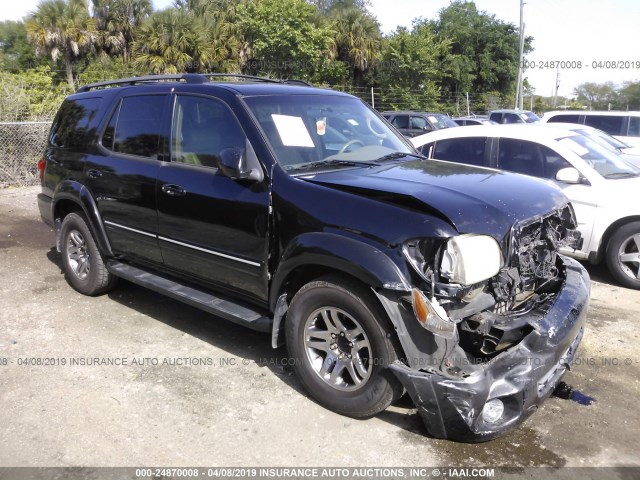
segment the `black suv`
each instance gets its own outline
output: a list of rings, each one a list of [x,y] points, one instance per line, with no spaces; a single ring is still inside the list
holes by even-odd
[[[470,441],[488,440],[520,423],[550,394],[572,360],[582,336],[589,296],[589,277],[581,265],[558,254],[558,248],[576,243],[574,213],[565,196],[551,184],[523,176],[438,161],[426,161],[371,108],[353,96],[300,84],[248,77],[185,74],[133,78],[85,86],[64,101],[55,119],[41,168],[42,190],[37,199],[43,219],[54,228],[68,283],[84,295],[98,295],[109,290],[118,276],[250,328],[270,333],[273,348],[286,343],[300,381],[319,403],[341,414],[357,417],[375,416],[407,391],[422,415],[429,433],[436,437]]]
[[[381,114],[406,137],[414,137],[435,130],[446,128],[450,128],[459,126],[452,119],[445,115],[437,113],[412,111],[386,111]]]

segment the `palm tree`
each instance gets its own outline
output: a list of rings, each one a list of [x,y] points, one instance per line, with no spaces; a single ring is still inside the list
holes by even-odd
[[[175,7],[154,13],[140,28],[137,39],[133,43],[135,61],[138,66],[154,73],[175,73],[181,71],[194,72],[219,71],[223,72],[237,70],[239,66],[239,59],[242,44],[240,34],[233,20],[235,14],[233,8],[221,8],[221,2],[196,0],[178,0]]]
[[[125,64],[129,61],[131,54],[131,45],[135,39],[136,30],[153,11],[150,0],[92,0],[94,8],[94,15],[98,32],[98,46],[109,55],[121,55]]]
[[[335,58],[349,65],[354,85],[361,84],[365,72],[370,69],[375,61],[380,56],[382,41],[379,25],[373,16],[361,8],[351,6],[344,8],[335,8],[330,13],[330,25],[335,34],[333,44]]]
[[[72,64],[73,60],[93,48],[96,40],[95,22],[89,15],[88,9],[85,0],[44,0],[28,20],[26,26],[29,40],[36,46],[36,54],[48,53],[55,62],[61,56],[64,62],[67,80],[70,86],[74,87]]]

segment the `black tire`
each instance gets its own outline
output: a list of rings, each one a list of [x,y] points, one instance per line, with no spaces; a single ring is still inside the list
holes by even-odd
[[[632,222],[619,227],[611,237],[607,246],[606,255],[606,262],[610,272],[616,281],[629,288],[640,289],[640,222]],[[637,236],[638,241],[634,241],[634,236]],[[629,258],[632,261],[622,261]],[[621,255],[627,255],[623,258]]]
[[[108,272],[104,261],[86,221],[82,215],[77,213],[70,213],[64,219],[61,226],[61,246],[62,260],[67,281],[74,289],[83,294],[93,296],[105,293],[113,288],[116,278]]]
[[[329,409],[344,415],[359,418],[372,416],[384,410],[404,393],[403,387],[387,366],[398,358],[398,349],[394,344],[392,331],[386,314],[373,295],[357,283],[333,277],[326,277],[307,284],[296,293],[287,312],[285,331],[288,351],[294,363],[296,374],[307,391],[317,402]],[[341,330],[328,327],[327,318],[333,323],[337,317],[345,335],[331,338],[331,332]],[[305,345],[305,339],[312,339],[318,344],[322,344],[323,350],[316,350]],[[326,340],[317,338],[311,331],[319,332]],[[333,343],[334,350],[327,346],[326,342]],[[332,373],[342,372],[333,379]]]

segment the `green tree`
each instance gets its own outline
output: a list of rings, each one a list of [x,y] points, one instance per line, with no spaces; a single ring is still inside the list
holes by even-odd
[[[51,120],[53,117],[64,97],[71,91],[63,85],[56,85],[53,74],[48,66],[42,66],[35,69],[28,69],[19,73],[0,72],[0,121]]]
[[[22,21],[5,21],[0,23],[0,68],[9,71],[15,72],[38,66],[43,64],[43,60],[37,57],[32,46],[28,41],[26,27]]]
[[[365,10],[356,6],[352,6],[344,8],[334,8],[330,11],[329,22],[329,28],[334,32],[332,46],[335,59],[345,64],[350,74],[352,84],[356,86],[366,86],[365,76],[373,67],[381,52],[382,46],[382,37],[379,25],[375,18]]]
[[[125,63],[131,58],[131,45],[135,39],[136,31],[142,23],[153,11],[150,0],[92,0],[94,8],[94,17],[98,34],[98,46],[110,56],[121,55]]]
[[[247,44],[247,58],[242,67],[245,72],[253,74],[262,73],[271,74],[279,78],[289,78],[293,75],[309,78],[328,52],[331,41],[331,33],[329,29],[321,25],[316,8],[303,0],[255,0],[239,5],[237,11],[239,25]]]
[[[519,59],[519,32],[513,24],[500,21],[493,15],[478,10],[473,1],[456,0],[439,12],[439,16],[432,24],[436,34],[436,38],[450,41],[452,55],[443,66],[447,77],[443,83],[444,93],[452,95],[463,95],[466,91],[476,95],[484,92],[497,91],[505,94],[515,89]],[[531,51],[532,38],[527,37],[525,41],[525,53]]]
[[[152,14],[138,30],[138,37],[133,44],[135,63],[136,67],[156,73],[199,72],[216,71],[225,72],[239,69],[239,60],[242,50],[242,40],[236,20],[236,2],[226,1],[185,0],[177,2],[175,7]]]
[[[28,20],[26,26],[28,38],[36,46],[36,54],[47,52],[55,62],[61,56],[65,66],[67,81],[70,87],[74,87],[73,70],[73,61],[89,51],[93,48],[97,37],[94,20],[90,17],[85,0],[44,0],[38,7],[36,11]]]
[[[439,109],[440,90],[438,85],[442,82],[441,63],[448,55],[449,44],[445,40],[437,39],[430,24],[422,20],[416,20],[411,30],[401,27],[384,40],[380,64],[377,70],[376,79],[382,91],[382,100],[384,108],[401,109]]]
[[[615,84],[612,82],[598,83],[590,82],[586,82],[579,85],[573,90],[577,101],[586,105],[595,110],[607,110],[611,105],[614,109],[617,105],[618,99],[618,95]]]
[[[619,104],[622,109],[629,110],[640,110],[640,80],[635,82],[625,82],[619,92]]]

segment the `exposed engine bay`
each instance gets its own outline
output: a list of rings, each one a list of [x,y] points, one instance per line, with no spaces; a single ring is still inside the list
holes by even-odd
[[[491,279],[466,291],[463,296],[450,295],[452,291],[446,292],[446,298],[441,303],[451,318],[457,321],[461,348],[476,359],[488,360],[521,340],[532,330],[531,321],[541,316],[552,304],[556,294],[562,287],[566,275],[558,256],[559,248],[579,249],[581,241],[580,233],[575,230],[576,226],[573,210],[568,206],[546,216],[533,219],[513,227],[508,243],[507,264]]]

